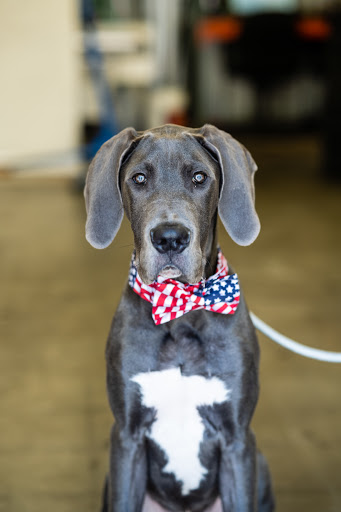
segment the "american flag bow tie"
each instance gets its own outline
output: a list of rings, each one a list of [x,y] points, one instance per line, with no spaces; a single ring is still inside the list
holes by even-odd
[[[240,295],[240,288],[237,274],[228,275],[228,268],[226,260],[220,249],[218,255],[217,272],[206,280],[202,280],[197,284],[185,284],[175,280],[158,276],[156,281],[149,285],[143,283],[137,271],[134,260],[134,253],[132,258],[129,276],[129,284],[136,293],[142,298],[152,304],[152,316],[156,325],[162,324],[179,317],[190,311],[198,309],[205,309],[213,312],[225,314],[234,314],[239,303]]]

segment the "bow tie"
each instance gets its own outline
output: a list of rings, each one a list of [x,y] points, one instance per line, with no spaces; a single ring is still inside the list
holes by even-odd
[[[226,260],[219,248],[218,255],[218,260],[216,273],[207,279],[203,280],[196,284],[185,284],[175,280],[158,276],[156,281],[149,285],[143,283],[137,271],[134,260],[134,253],[132,258],[129,276],[129,284],[136,293],[142,298],[152,304],[152,316],[156,325],[162,324],[179,317],[193,310],[200,309],[205,309],[216,313],[229,314],[234,314],[237,308],[240,297],[240,289],[237,274],[228,275],[228,268]]]

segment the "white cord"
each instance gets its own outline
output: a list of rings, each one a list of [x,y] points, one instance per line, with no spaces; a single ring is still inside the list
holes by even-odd
[[[306,357],[326,362],[337,363],[341,363],[341,353],[322,350],[303,345],[283,335],[268,325],[254,314],[251,311],[250,315],[253,323],[256,328],[268,337],[277,343],[289,350]]]

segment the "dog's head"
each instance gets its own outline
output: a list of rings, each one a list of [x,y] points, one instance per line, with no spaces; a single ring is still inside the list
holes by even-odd
[[[261,227],[254,206],[254,173],[257,167],[250,154],[245,148],[228,134],[210,125],[197,129],[186,128],[173,125],[166,125],[143,132],[137,132],[132,128],[127,128],[104,144],[95,157],[90,167],[86,181],[85,194],[87,213],[86,238],[95,248],[105,248],[112,242],[120,226],[124,211],[130,221],[134,235],[137,267],[142,280],[148,284],[161,275],[192,283],[197,282],[204,277],[204,269],[212,247],[217,211],[227,231],[233,240],[240,245],[250,245],[256,238]]]

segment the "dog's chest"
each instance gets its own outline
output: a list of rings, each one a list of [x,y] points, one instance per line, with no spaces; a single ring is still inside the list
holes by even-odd
[[[167,473],[173,473],[176,479],[182,483],[182,494],[186,495],[190,491],[198,488],[207,471],[199,459],[200,445],[203,439],[205,427],[198,409],[199,406],[210,406],[229,400],[230,390],[226,389],[224,383],[216,377],[208,378],[198,375],[186,376],[182,375],[179,367],[164,370],[137,374],[131,379],[140,386],[142,405],[156,410],[156,418],[148,434],[151,439],[159,445],[166,455],[167,463],[162,470]]]

